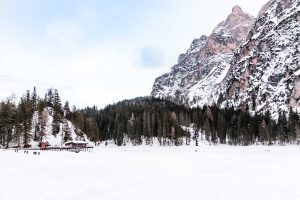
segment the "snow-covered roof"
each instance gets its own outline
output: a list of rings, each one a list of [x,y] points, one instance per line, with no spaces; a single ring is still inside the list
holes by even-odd
[[[87,142],[83,141],[70,141],[68,142],[64,143],[66,144],[87,144]]]

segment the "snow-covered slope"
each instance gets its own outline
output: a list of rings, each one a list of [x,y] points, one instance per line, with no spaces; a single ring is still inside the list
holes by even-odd
[[[280,112],[288,112],[289,108],[299,109],[300,103],[300,0],[271,0],[263,6],[256,20],[243,12],[239,7],[234,7],[232,12],[226,20],[218,25],[209,37],[202,36],[199,40],[194,41],[189,51],[185,54],[180,56],[179,63],[172,68],[171,72],[156,79],[153,88],[152,95],[154,96],[171,100],[177,103],[183,103],[192,106],[197,106],[210,105],[215,103],[222,106],[233,106],[236,108],[246,108],[246,105],[253,112],[263,113],[267,110],[271,111],[272,116],[275,120]]]
[[[197,105],[210,104],[217,100],[218,94],[217,96],[216,85],[220,84],[226,75],[229,68],[229,63],[234,51],[245,38],[254,21],[253,17],[242,11],[240,7],[236,6],[232,10],[232,12],[225,21],[219,23],[210,36],[201,36],[199,39],[195,39],[186,53],[179,56],[178,62],[179,63],[172,67],[171,72],[168,73],[156,79],[153,88],[151,95],[155,97],[164,98],[179,103],[183,103],[191,105]]]
[[[229,103],[237,107],[245,107],[247,103],[251,110],[259,112],[270,110],[272,115],[276,119],[279,112],[285,112],[292,108],[298,108],[300,104],[300,45],[300,0],[272,0],[263,7],[254,26],[249,33],[246,42],[238,49],[233,58],[229,72],[219,91],[225,95],[227,100],[222,105]]]
[[[90,143],[85,133],[80,130],[70,121],[63,117],[60,121],[56,123],[59,128],[58,134],[54,134],[53,127],[54,124],[53,115],[55,111],[51,107],[46,108],[40,113],[36,111],[33,115],[31,127],[31,141],[30,143],[31,147],[38,147],[41,142],[48,142],[49,146],[56,147],[64,146],[64,144],[67,140],[70,141],[85,141]],[[68,137],[65,136],[68,134]]]

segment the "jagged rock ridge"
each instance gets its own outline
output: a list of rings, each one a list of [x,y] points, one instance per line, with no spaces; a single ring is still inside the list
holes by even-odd
[[[297,109],[300,105],[300,47],[299,43],[300,39],[300,0],[272,0],[265,5],[260,12],[256,21],[253,27],[250,31],[246,41],[238,50],[233,57],[230,69],[219,91],[224,94],[227,100],[223,102],[223,106],[230,104],[236,107],[244,107],[248,106],[252,112],[264,112],[268,110],[271,112],[273,118],[277,118],[279,112],[288,112],[289,108]]]
[[[254,18],[248,14],[243,12],[239,6],[235,6],[232,10],[232,12],[225,21],[219,23],[210,36],[202,36],[198,39],[195,39],[186,53],[179,56],[178,63],[171,68],[171,72],[167,73],[156,79],[153,88],[151,95],[155,97],[168,99],[178,103],[183,103],[191,105],[199,105],[210,104],[218,99],[218,93],[216,85],[219,85],[226,75],[229,68],[229,63],[233,54],[236,49],[246,37],[254,21]]]
[[[197,106],[210,105],[216,103],[222,107],[229,106],[233,106],[236,108],[249,109],[251,112],[264,113],[269,110],[274,119],[278,118],[278,113],[283,112],[287,112],[291,109],[298,109],[300,105],[300,47],[299,43],[300,39],[300,0],[271,0],[264,5],[258,15],[257,20],[246,14],[237,6],[233,8],[232,12],[225,21],[220,23],[213,31],[209,37],[202,36],[200,39],[194,41],[187,53],[180,56],[178,64],[173,67],[170,72],[156,79],[153,88],[152,95],[156,97],[164,98],[193,106]]]

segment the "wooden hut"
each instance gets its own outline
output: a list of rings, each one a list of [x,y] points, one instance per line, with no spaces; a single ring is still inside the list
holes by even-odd
[[[40,148],[42,149],[46,149],[49,145],[50,144],[46,141],[44,141],[40,143]]]
[[[65,145],[66,147],[77,148],[86,148],[88,143],[84,141],[68,141],[70,142],[66,142]]]

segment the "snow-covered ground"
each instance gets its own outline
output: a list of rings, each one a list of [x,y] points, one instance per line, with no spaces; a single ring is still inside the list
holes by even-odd
[[[93,152],[81,152],[77,154],[70,152],[41,152],[41,156],[35,156],[30,152],[25,155],[22,151],[18,153],[6,150],[0,150],[0,200],[7,200],[21,199],[26,200],[66,200],[70,199],[83,200],[97,199],[106,200],[114,199],[143,200],[180,200],[184,199],[189,200],[210,199],[223,200],[256,200],[260,199],[265,200],[300,199],[300,150],[298,146],[274,147],[259,146],[243,147],[219,146],[206,146],[201,143],[201,147],[133,147],[129,146],[121,147],[112,146],[95,148]]]

